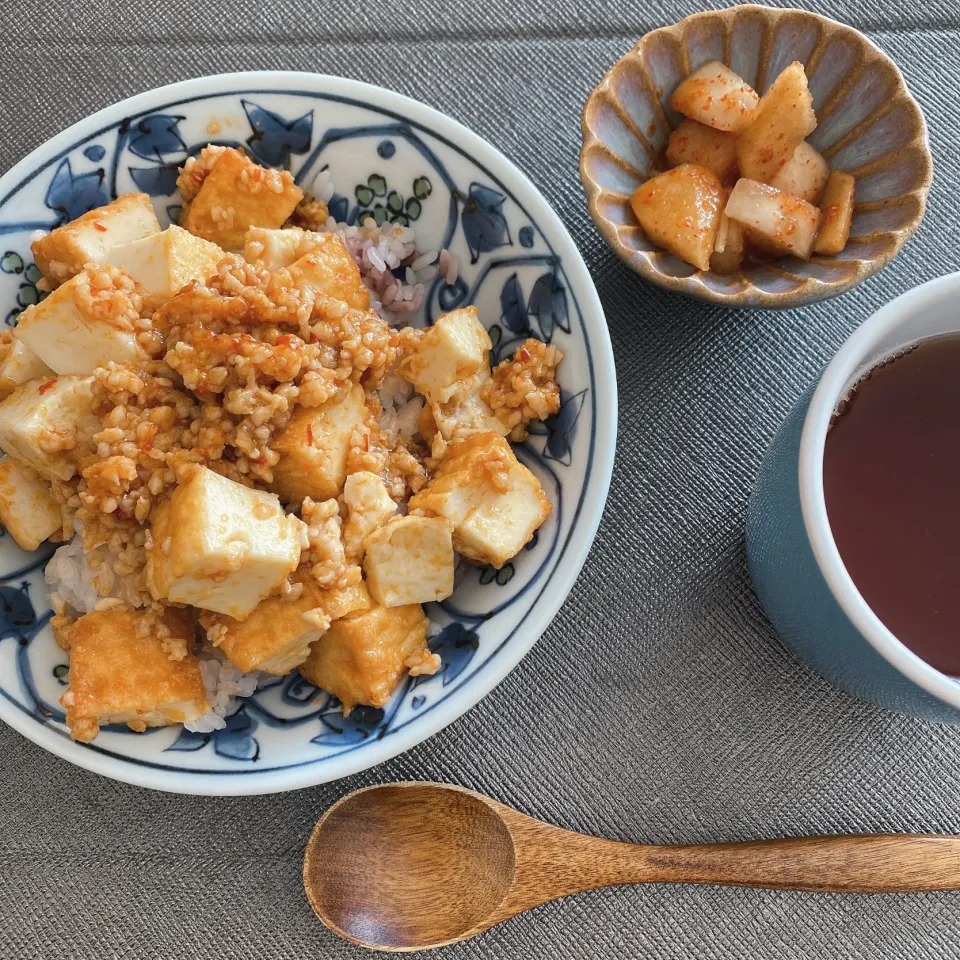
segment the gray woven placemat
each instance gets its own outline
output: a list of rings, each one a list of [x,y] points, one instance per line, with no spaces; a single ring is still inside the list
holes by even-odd
[[[291,794],[245,799],[180,798],[116,784],[67,765],[0,725],[0,958],[158,959],[360,957],[321,928],[302,897],[301,849],[313,822],[335,798],[361,785],[400,778],[463,782],[553,822],[618,838],[678,842],[841,831],[960,831],[960,730],[919,724],[857,703],[806,672],[782,649],[758,610],[745,569],[742,535],[746,499],[766,446],[786,411],[846,335],[882,303],[909,286],[960,267],[960,158],[954,141],[960,124],[960,15],[955,0],[837,0],[817,7],[864,30],[900,64],[929,121],[937,175],[926,221],[894,265],[841,300],[784,315],[729,312],[662,293],[630,274],[605,248],[586,212],[576,172],[581,103],[607,67],[646,31],[698,9],[690,0],[481,0],[323,4],[213,0],[205,4],[0,0],[0,98],[2,170],[68,124],[118,99],[173,80],[236,69],[285,68],[342,74],[392,87],[444,110],[490,140],[526,171],[559,211],[592,269],[608,318],[617,359],[620,394],[620,448],[605,518],[585,571],[553,625],[514,673],[468,715],[406,755],[350,780]],[[957,958],[960,954],[960,894],[860,897],[658,886],[597,892],[542,908],[445,955],[562,960],[581,958],[804,958]]]

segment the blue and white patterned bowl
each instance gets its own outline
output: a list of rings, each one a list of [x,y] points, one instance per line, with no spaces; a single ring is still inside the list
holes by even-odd
[[[265,793],[314,785],[371,767],[421,742],[468,710],[512,669],[544,631],[566,597],[587,555],[602,513],[611,474],[616,432],[616,385],[611,346],[599,301],[588,271],[560,220],[530,181],[496,150],[450,118],[403,96],[355,81],[298,73],[245,73],[186,81],[136,96],[85,119],[36,150],[0,180],[0,302],[8,326],[37,298],[38,271],[30,259],[30,234],[65,222],[122,193],[141,189],[151,195],[162,221],[177,216],[177,167],[209,141],[244,146],[261,163],[290,168],[303,183],[328,166],[338,192],[330,203],[336,217],[352,221],[366,214],[412,223],[423,250],[447,247],[461,262],[455,285],[435,280],[425,306],[426,322],[455,307],[475,302],[494,342],[494,361],[508,354],[528,334],[558,344],[567,355],[559,371],[563,403],[559,412],[517,452],[541,479],[555,510],[532,543],[503,570],[471,569],[450,600],[430,612],[445,628],[430,645],[443,659],[440,674],[406,681],[385,709],[358,708],[345,721],[335,700],[293,675],[245,700],[223,731],[208,735],[190,734],[175,726],[138,734],[107,727],[92,745],[70,741],[59,703],[68,667],[47,626],[51,610],[42,571],[51,549],[26,555],[6,536],[0,544],[0,718],[54,754],[115,779],[176,792],[220,795]]]

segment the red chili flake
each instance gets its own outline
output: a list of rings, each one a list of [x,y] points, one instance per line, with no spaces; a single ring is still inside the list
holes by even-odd
[[[102,223],[98,222],[94,222],[93,226],[97,230],[101,232],[107,232],[107,228]]]
[[[367,452],[369,451],[370,445],[369,437],[368,435],[364,437],[364,451]]]
[[[306,431],[309,446],[314,446],[314,436],[311,424],[308,424]]]
[[[52,379],[42,384],[38,391],[38,395],[42,395],[55,385],[57,379]]]
[[[524,362],[530,361],[530,355],[528,351],[524,348],[522,348],[519,353],[519,359]]]

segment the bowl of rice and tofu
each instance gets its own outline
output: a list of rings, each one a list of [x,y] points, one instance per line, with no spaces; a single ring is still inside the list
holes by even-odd
[[[584,106],[581,175],[593,217],[615,252],[641,275],[666,288],[729,306],[791,308],[840,294],[887,264],[920,224],[932,176],[932,164],[923,116],[895,64],[856,30],[806,11],[746,5],[693,16],[647,35],[607,75]]]
[[[60,723],[76,746],[115,738],[118,724],[139,735],[177,726],[183,731],[163,751],[193,751],[211,743],[228,759],[238,739],[263,741],[236,731],[273,725],[265,697],[306,706],[322,703],[320,730],[375,728],[399,697],[435,676],[447,683],[447,635],[473,635],[483,618],[461,612],[455,596],[467,580],[511,576],[548,521],[560,525],[557,478],[519,448],[532,434],[548,436],[564,401],[564,348],[530,334],[498,352],[476,304],[459,302],[431,316],[426,328],[410,323],[428,295],[404,262],[433,269],[441,288],[454,288],[459,265],[451,253],[422,255],[397,228],[369,219],[353,225],[331,217],[329,173],[306,191],[290,171],[261,164],[249,149],[216,143],[196,148],[177,169],[177,222],[163,223],[149,194],[129,191],[31,238],[39,295],[0,338],[0,522],[22,551],[56,548],[43,567],[51,609],[48,625],[63,660]],[[219,785],[188,783],[181,769],[170,782],[151,774],[145,782],[162,788],[222,792]],[[109,774],[144,783],[144,776],[109,769]],[[330,766],[308,782],[340,775]],[[237,792],[261,792],[263,780]]]

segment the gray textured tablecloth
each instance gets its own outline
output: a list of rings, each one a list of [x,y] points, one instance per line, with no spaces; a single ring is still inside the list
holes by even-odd
[[[899,63],[927,115],[937,176],[921,232],[885,272],[839,300],[787,314],[729,312],[663,293],[629,273],[606,248],[587,215],[577,173],[580,104],[608,66],[648,30],[699,9],[691,0],[483,0],[318,4],[304,0],[177,2],[114,0],[0,0],[0,168],[6,168],[61,128],[118,99],[173,80],[238,69],[283,68],[334,73],[382,84],[432,104],[478,131],[524,169],[561,214],[594,274],[613,338],[620,388],[620,448],[605,518],[583,575],[550,629],[510,677],[466,716],[408,754],[349,780],[289,794],[245,799],[182,798],[120,785],[72,767],[0,725],[0,958],[158,959],[360,957],[316,922],[301,892],[301,854],[309,829],[330,802],[360,785],[398,779],[446,779],[480,789],[552,822],[613,837],[664,842],[705,841],[838,831],[960,831],[960,730],[920,724],[857,703],[808,673],[783,650],[758,609],[744,565],[743,529],[746,500],[766,446],[787,410],[850,330],[905,288],[960,267],[960,104],[960,13],[955,0],[820,2],[816,8],[864,30]],[[544,907],[445,954],[450,957],[572,958],[960,958],[960,894],[867,897],[655,886],[597,892]]]

